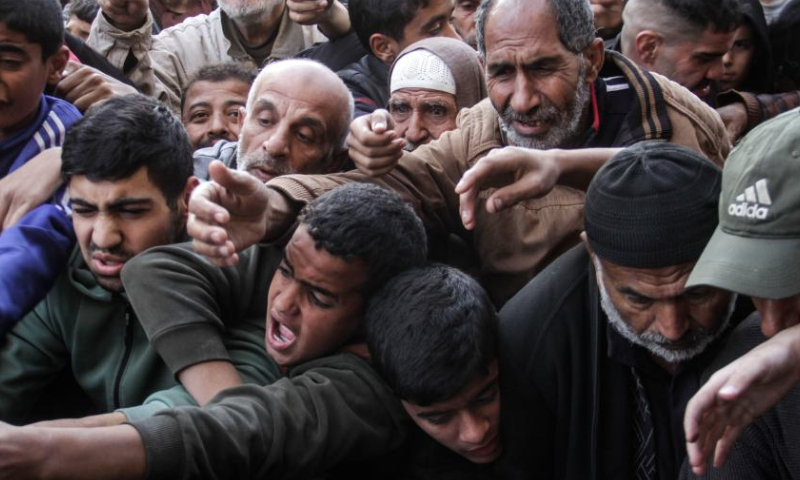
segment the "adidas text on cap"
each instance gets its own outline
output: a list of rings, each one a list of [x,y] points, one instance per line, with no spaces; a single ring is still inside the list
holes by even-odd
[[[800,293],[800,176],[800,109],[794,109],[760,125],[745,137],[731,153],[723,170],[722,189],[719,207],[719,224],[685,286],[710,285],[751,296],[772,299],[787,298]]]

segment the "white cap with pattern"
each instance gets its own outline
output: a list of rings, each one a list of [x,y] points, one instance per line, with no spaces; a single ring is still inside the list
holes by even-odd
[[[397,60],[393,68],[390,83],[390,89],[391,93],[403,88],[421,88],[445,92],[455,95],[456,91],[455,79],[450,69],[440,57],[425,49],[418,49],[405,54]]]

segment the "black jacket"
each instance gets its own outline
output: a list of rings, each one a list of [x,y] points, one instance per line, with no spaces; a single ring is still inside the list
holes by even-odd
[[[338,76],[342,79],[352,94],[355,102],[355,116],[358,117],[370,113],[379,108],[386,108],[389,98],[389,66],[371,54],[366,54],[358,61],[337,72]]]
[[[502,478],[585,479],[632,479],[631,457],[634,446],[632,431],[635,400],[631,394],[632,366],[636,369],[646,387],[656,432],[657,478],[675,479],[685,454],[682,420],[686,404],[699,387],[701,374],[718,350],[721,342],[716,341],[702,354],[680,366],[673,377],[656,365],[643,348],[631,345],[611,328],[601,307],[594,269],[583,246],[578,246],[561,256],[510,300],[500,312],[500,369],[502,400],[502,428],[505,453],[501,459]]]

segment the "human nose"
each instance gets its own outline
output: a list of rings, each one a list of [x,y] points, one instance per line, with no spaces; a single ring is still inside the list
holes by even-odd
[[[517,114],[524,114],[529,112],[540,104],[540,96],[534,83],[523,73],[518,73],[514,83],[514,90],[510,102],[511,107]]]
[[[272,157],[282,157],[288,155],[289,147],[289,135],[290,133],[288,127],[284,127],[279,125],[273,132],[264,142],[264,148]]]
[[[484,441],[487,433],[490,427],[490,423],[488,419],[474,412],[467,410],[462,415],[462,419],[459,433],[459,437],[462,442],[466,444],[481,445]]]
[[[295,314],[299,311],[298,302],[298,297],[300,285],[296,282],[292,280],[284,280],[279,280],[281,283],[273,300],[272,308],[284,315],[291,315]]]
[[[220,137],[226,137],[230,131],[229,124],[225,117],[224,113],[220,112],[215,114],[212,118],[212,122],[210,128],[210,133],[215,136]]]
[[[98,215],[93,227],[91,240],[96,247],[103,250],[107,250],[117,246],[122,242],[122,235],[115,218],[105,214]]]
[[[728,50],[722,58],[722,63],[724,68],[730,68],[733,64],[734,59],[734,55],[732,50]]]
[[[656,312],[656,320],[657,328],[660,334],[672,342],[680,340],[689,328],[689,322],[687,317],[676,301],[663,301],[658,304]]]
[[[714,61],[714,62],[710,67],[707,73],[706,77],[711,80],[715,80],[716,81],[721,79],[723,75],[723,57],[718,58],[720,59]]]
[[[423,120],[421,115],[415,110],[411,118],[407,129],[404,136],[408,140],[414,144],[420,145],[418,144],[427,143],[430,139],[430,135]]]

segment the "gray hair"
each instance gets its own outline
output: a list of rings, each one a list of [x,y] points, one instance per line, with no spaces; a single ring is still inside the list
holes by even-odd
[[[581,53],[591,44],[595,37],[595,32],[593,14],[588,0],[547,0],[556,18],[559,38],[564,47],[573,53]],[[476,30],[477,44],[480,53],[485,59],[486,55],[485,42],[485,25],[496,0],[483,0],[476,15]]]

